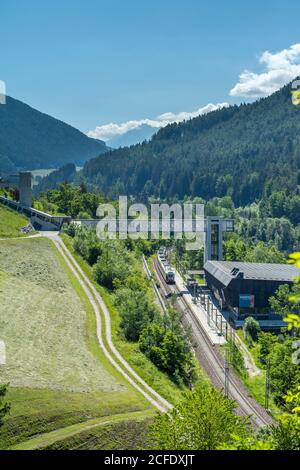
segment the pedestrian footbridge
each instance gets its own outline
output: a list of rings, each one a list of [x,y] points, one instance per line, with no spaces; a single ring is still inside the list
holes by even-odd
[[[60,231],[64,223],[71,223],[71,217],[65,216],[54,216],[30,207],[25,206],[18,202],[12,200],[3,196],[0,196],[0,203],[25,215],[30,218],[30,222],[35,229],[40,231]]]

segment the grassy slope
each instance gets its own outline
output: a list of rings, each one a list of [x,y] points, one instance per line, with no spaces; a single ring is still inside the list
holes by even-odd
[[[26,235],[19,233],[19,228],[28,224],[28,220],[22,215],[10,209],[0,205],[0,238],[20,237],[24,237]]]
[[[67,438],[63,440],[59,440],[43,449],[47,450],[127,450],[150,449],[153,448],[149,434],[149,426],[151,422],[151,419],[135,419],[127,420],[108,424],[98,427],[94,429],[88,430]]]
[[[74,250],[72,244],[72,239],[63,233],[62,236],[63,240],[78,262],[83,270],[93,283],[103,298],[110,312],[112,324],[112,334],[114,343],[120,352],[132,367],[148,384],[169,401],[173,403],[181,399],[184,390],[176,386],[167,376],[167,375],[159,371],[140,351],[137,343],[127,341],[123,339],[120,326],[120,317],[113,305],[112,296],[108,290],[98,285],[93,279],[91,267]]]
[[[20,386],[10,388],[8,397],[12,404],[12,412],[1,430],[0,439],[0,447],[5,448],[41,433],[50,431],[94,418],[120,413],[150,409],[149,404],[125,383],[123,378],[108,364],[97,344],[94,316],[90,305],[76,280],[68,270],[67,272],[73,288],[73,296],[77,299],[78,307],[74,311],[74,322],[80,309],[85,309],[86,317],[84,328],[84,337],[80,339],[85,341],[88,353],[92,355],[92,360],[99,360],[99,368],[105,366],[105,377],[109,377],[117,388],[107,391],[107,382],[103,390],[96,388],[85,393],[70,391],[69,375],[66,373],[66,385],[62,381],[60,385],[66,386],[61,389],[47,388],[43,381],[43,387],[27,388]],[[27,273],[25,258],[31,262],[33,255],[29,248],[43,245],[44,256],[53,257],[61,265],[65,263],[60,256],[54,252],[49,241],[38,239],[0,242],[0,254],[5,245],[9,245],[8,258],[20,259],[23,264],[18,269],[19,275],[22,279],[22,272]],[[26,244],[27,249],[17,253],[19,258],[16,258],[15,244],[21,245]],[[6,274],[1,276],[1,283],[6,282],[13,273]],[[24,305],[31,300],[23,291]],[[43,277],[40,272],[39,284],[43,284]],[[28,344],[23,343],[25,357]],[[29,277],[33,275],[34,270],[29,269]],[[43,253],[39,253],[38,260],[43,261],[41,257]],[[58,334],[64,326],[59,325]],[[19,370],[19,381],[23,380]],[[49,369],[45,378],[49,379]],[[21,298],[23,293],[16,291]],[[48,279],[50,271],[46,269]],[[32,325],[32,333],[34,334],[34,325]],[[16,275],[11,281],[16,281]],[[52,294],[56,297],[55,289]],[[36,305],[36,312],[40,306]],[[28,380],[27,374],[24,379]],[[48,329],[45,324],[47,333]]]
[[[265,389],[266,373],[261,364],[259,360],[259,348],[257,344],[253,347],[249,347],[245,342],[244,334],[242,330],[237,330],[237,334],[241,340],[245,343],[245,345],[252,356],[255,363],[261,370],[261,374],[257,376],[252,377],[248,376],[239,375],[241,379],[244,383],[249,391],[251,396],[261,405],[264,406],[265,404]],[[274,416],[281,413],[271,396],[270,401],[269,408]]]
[[[145,411],[137,412],[114,415],[89,420],[83,423],[73,425],[47,433],[38,436],[34,438],[11,447],[11,450],[33,450],[53,448],[59,449],[74,448],[74,443],[80,444],[80,447],[90,447],[90,440],[91,436],[102,434],[103,430],[99,428],[107,427],[110,428],[110,426],[116,423],[122,423],[122,429],[126,428],[126,424],[131,421],[138,421],[140,424],[140,432],[142,429],[142,424],[148,422]],[[110,444],[117,450],[117,438],[112,443],[110,438]],[[152,417],[150,411],[148,417]]]

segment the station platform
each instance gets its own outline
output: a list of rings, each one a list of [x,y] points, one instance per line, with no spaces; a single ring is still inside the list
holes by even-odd
[[[208,320],[207,313],[198,300],[195,304],[195,299],[191,294],[188,289],[182,277],[176,269],[175,271],[175,280],[176,286],[185,302],[199,322],[202,328],[205,332],[210,340],[211,344],[218,345],[222,345],[227,343],[225,337],[218,332],[216,327],[211,326],[208,324]]]

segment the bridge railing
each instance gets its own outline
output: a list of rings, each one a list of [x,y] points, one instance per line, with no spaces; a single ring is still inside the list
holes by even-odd
[[[0,203],[5,205],[18,211],[23,213],[29,217],[36,217],[41,223],[49,223],[55,226],[59,231],[64,223],[71,221],[71,217],[65,216],[54,216],[38,210],[31,207],[24,206],[18,202],[12,200],[3,196],[0,196]]]

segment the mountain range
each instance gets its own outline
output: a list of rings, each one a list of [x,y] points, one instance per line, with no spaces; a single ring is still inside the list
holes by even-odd
[[[86,162],[80,176],[93,188],[110,197],[121,195],[131,195],[141,198],[153,196],[162,199],[182,199],[187,196],[207,198],[231,196],[236,205],[244,205],[252,202],[273,191],[295,192],[300,184],[300,106],[293,105],[291,97],[291,86],[287,85],[276,93],[253,103],[232,106],[180,123],[174,123],[160,130],[147,142],[113,151]]]
[[[146,118],[126,121],[121,123],[111,123],[98,126],[93,130],[88,131],[87,136],[104,140],[108,146],[115,149],[126,146],[131,146],[149,140],[160,129],[165,127],[170,124],[177,123],[192,119],[229,106],[227,102],[212,104],[214,103],[210,103],[193,111],[167,112],[159,115],[154,118]]]
[[[90,138],[83,133],[71,126],[57,119],[36,110],[24,103],[8,96],[5,104],[0,104],[0,172],[12,172],[21,169],[29,170],[57,168],[68,163],[73,163],[81,167],[87,160],[104,153],[108,150],[104,142]]]

